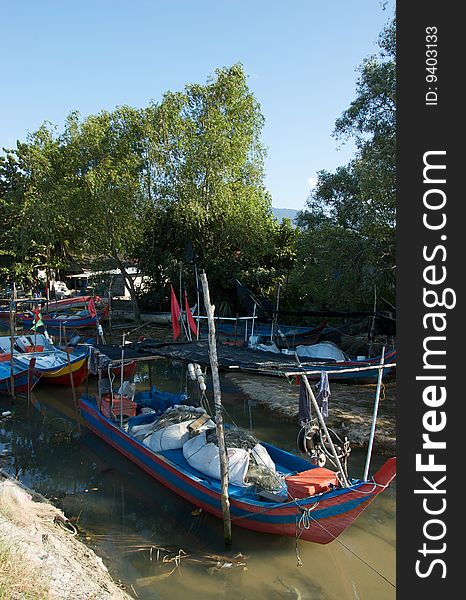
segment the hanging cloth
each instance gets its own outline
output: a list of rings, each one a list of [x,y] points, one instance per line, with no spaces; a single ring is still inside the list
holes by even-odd
[[[310,397],[309,392],[304,382],[305,375],[300,376],[299,402],[299,409],[298,416],[300,428],[306,426],[312,419]]]
[[[329,384],[328,375],[326,371],[322,371],[320,380],[316,386],[317,392],[316,400],[323,417],[327,418],[329,413],[328,410],[328,401],[330,394],[330,388]]]
[[[300,428],[309,423],[312,419],[312,409],[309,392],[304,380],[304,374],[300,378],[299,403],[299,409],[298,416]],[[326,371],[322,371],[320,380],[316,385],[317,394],[316,397],[316,401],[323,417],[328,418],[328,399],[331,393],[328,379],[328,375]]]

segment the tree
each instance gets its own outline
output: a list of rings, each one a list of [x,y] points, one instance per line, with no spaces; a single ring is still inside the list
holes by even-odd
[[[230,294],[235,288],[235,278],[241,274],[273,261],[278,226],[270,211],[271,202],[263,184],[263,164],[264,150],[260,142],[263,119],[258,103],[248,88],[242,65],[235,65],[230,68],[217,69],[206,85],[194,84],[188,85],[183,92],[167,93],[160,104],[152,104],[146,112],[149,151],[151,196],[155,209],[142,256],[146,270],[150,272],[156,285],[161,286],[168,278],[177,281],[181,262],[185,262],[186,248],[191,243],[200,265],[208,271],[211,288],[219,296]]]
[[[394,304],[395,232],[395,152],[396,148],[395,75],[395,20],[384,29],[379,39],[380,53],[366,59],[360,69],[356,99],[336,122],[334,135],[339,139],[353,137],[357,147],[356,155],[348,165],[339,168],[333,173],[320,171],[317,185],[307,202],[307,209],[299,215],[298,222],[303,231],[298,247],[298,264],[306,265],[304,279],[301,272],[293,275],[294,288],[305,305],[332,308],[367,308],[371,305],[374,285]]]
[[[69,242],[73,235],[73,229],[71,223],[63,213],[61,203],[63,187],[59,185],[66,167],[60,142],[53,127],[46,123],[36,132],[29,135],[26,142],[18,142],[16,149],[8,150],[0,160],[0,201],[2,208],[1,213],[0,252],[3,256],[3,277],[20,285],[32,284],[37,266],[45,266],[48,270],[62,267],[67,262]]]
[[[77,114],[70,114],[64,136],[65,150],[68,168],[66,178],[68,189],[66,196],[66,209],[79,234],[81,251],[94,259],[94,264],[106,268],[119,268],[131,293],[135,315],[139,319],[138,293],[127,267],[130,260],[135,256],[138,245],[142,243],[144,227],[152,208],[148,197],[143,191],[144,159],[142,150],[143,138],[143,119],[141,111],[125,106],[110,112],[104,111],[80,121]]]

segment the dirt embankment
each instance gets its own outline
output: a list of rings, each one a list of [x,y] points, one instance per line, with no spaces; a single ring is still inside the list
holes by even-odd
[[[34,501],[37,495],[27,490],[10,478],[3,477],[0,471],[0,598],[12,600],[23,598],[39,600],[131,600],[130,596],[114,582],[100,558],[73,535],[73,529],[62,512],[49,503]]]

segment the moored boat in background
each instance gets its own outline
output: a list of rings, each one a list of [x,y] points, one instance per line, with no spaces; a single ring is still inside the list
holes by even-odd
[[[22,394],[33,389],[40,379],[40,376],[37,371],[33,370],[30,372],[29,367],[17,362],[14,358],[13,367],[14,388],[15,394]],[[0,393],[5,394],[11,394],[11,355],[4,353],[6,354],[0,354]]]
[[[87,348],[82,347],[65,351],[55,347],[44,334],[33,334],[14,337],[14,353],[15,363],[19,366],[28,369],[32,359],[35,359],[35,371],[40,374],[43,382],[56,385],[71,385],[71,377],[75,386],[80,385],[86,378],[88,374],[87,364],[88,358]],[[10,337],[0,337],[0,349],[7,353],[10,346]]]

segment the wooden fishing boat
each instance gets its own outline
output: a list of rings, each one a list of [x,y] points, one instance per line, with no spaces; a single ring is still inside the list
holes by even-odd
[[[42,321],[46,330],[57,331],[65,327],[69,331],[76,329],[93,328],[96,326],[96,318],[91,316],[87,311],[82,311],[83,314],[42,314]],[[24,317],[24,316],[19,319],[24,329],[30,329],[35,322],[35,317]],[[108,315],[108,308],[105,308],[97,313],[97,318],[99,323]]]
[[[51,300],[46,303],[42,308],[42,314],[52,313],[56,312],[67,311],[81,307],[82,308],[86,307],[93,296],[85,295],[87,296],[74,296],[58,300]],[[99,298],[101,304],[108,305],[108,299]]]
[[[70,373],[75,387],[79,385],[87,378],[87,356],[80,355],[76,356],[70,355],[68,365],[68,359],[65,352],[58,351],[57,353],[47,353],[33,352],[18,355],[16,359],[18,363],[23,365],[27,368],[31,359],[36,357],[36,369],[42,376],[41,378],[43,382],[49,384],[71,386]]]
[[[134,374],[136,370],[137,364],[136,360],[125,360],[123,368],[123,375],[124,379],[130,379]],[[112,374],[117,380],[121,378],[121,364],[112,364],[111,369]],[[104,378],[108,377],[108,373],[103,370],[102,375],[103,379]],[[93,378],[97,378],[98,375],[90,374]]]
[[[395,476],[397,459],[391,458],[368,480],[351,479],[347,488],[338,484],[321,487],[322,469],[301,458],[268,444],[263,443],[280,474],[290,478],[287,497],[280,501],[265,499],[251,487],[229,486],[230,511],[233,525],[261,532],[300,538],[304,540],[325,544],[337,538],[381,492],[385,490]],[[89,429],[161,483],[190,502],[217,517],[222,518],[220,481],[204,474],[190,466],[184,457],[182,449],[155,452],[123,429],[114,421],[100,412],[95,398],[83,395],[79,401],[82,418]]]
[[[40,376],[37,371],[33,370],[29,373],[28,367],[18,363],[15,358],[13,367],[14,381],[14,387],[15,393],[23,394],[32,389],[38,383]],[[10,355],[0,355],[0,393],[5,394],[10,394],[11,390],[11,368]]]
[[[293,347],[299,344],[305,344],[310,345],[318,342],[327,325],[326,321],[315,327],[299,327],[282,325],[277,327],[274,335],[272,335],[272,325],[264,323],[255,323],[253,329],[250,323],[245,325],[243,320],[236,323],[217,323],[216,327],[220,337],[229,339],[241,344],[246,343],[250,335],[261,338],[268,339],[272,338],[278,348],[284,348]]]
[[[71,386],[70,373],[75,386],[80,385],[86,378],[88,374],[87,364],[88,358],[87,348],[79,348],[69,353],[56,348],[42,333],[28,336],[15,336],[15,343],[14,352],[15,362],[18,366],[28,369],[31,359],[35,358],[35,370],[41,377],[42,381],[49,384]],[[10,343],[10,337],[0,337],[0,350],[7,351]]]

